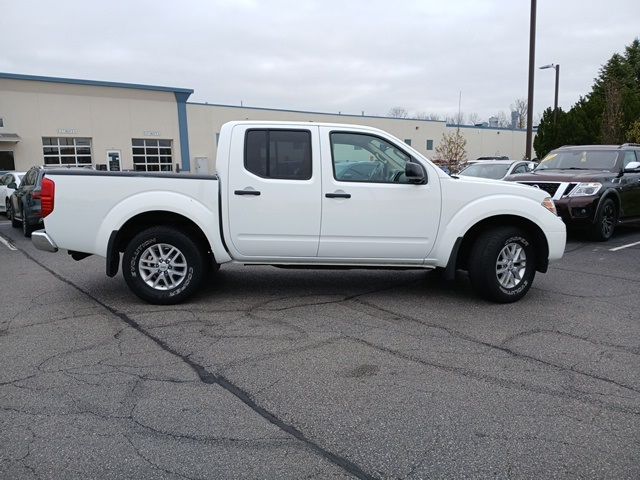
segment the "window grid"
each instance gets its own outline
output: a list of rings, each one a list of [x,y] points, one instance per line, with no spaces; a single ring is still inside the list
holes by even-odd
[[[132,150],[134,169],[136,171],[163,171],[167,172],[173,170],[172,159],[172,140],[144,139],[132,139]]]
[[[42,137],[44,161],[44,165],[67,165],[84,166],[91,165],[92,161],[91,148],[91,139],[84,137]]]
[[[433,150],[433,140],[427,140],[426,143],[426,149],[429,150]]]

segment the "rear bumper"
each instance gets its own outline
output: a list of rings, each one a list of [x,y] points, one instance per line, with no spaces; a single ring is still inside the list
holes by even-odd
[[[39,230],[32,233],[32,242],[37,249],[49,252],[58,252],[58,247],[48,234],[43,230]]]

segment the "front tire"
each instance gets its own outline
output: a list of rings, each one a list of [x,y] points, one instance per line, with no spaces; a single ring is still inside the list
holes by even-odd
[[[485,299],[501,303],[510,303],[518,300],[525,296],[532,284],[535,274],[535,252],[529,235],[519,229],[512,227],[500,227],[483,232],[477,239],[471,250],[469,261],[469,278],[474,289]]]
[[[128,244],[123,255],[123,276],[130,289],[140,298],[150,303],[166,305],[180,303],[192,295],[200,286],[207,270],[205,254],[197,243],[184,233],[173,228],[167,227],[152,227],[137,234]]]
[[[607,241],[612,237],[618,218],[617,208],[615,202],[610,198],[606,198],[602,204],[596,215],[596,221],[593,227],[592,226],[591,236],[593,240],[602,242]]]

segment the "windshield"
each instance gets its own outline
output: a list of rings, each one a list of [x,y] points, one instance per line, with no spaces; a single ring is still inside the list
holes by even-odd
[[[553,152],[545,157],[540,163],[536,170],[557,169],[602,170],[613,171],[616,165],[618,156],[618,152],[609,150],[571,150],[567,151]]]
[[[506,175],[510,165],[508,164],[473,164],[460,172],[460,175],[493,179],[502,179]]]

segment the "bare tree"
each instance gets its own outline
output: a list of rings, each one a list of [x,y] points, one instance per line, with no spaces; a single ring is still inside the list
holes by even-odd
[[[455,125],[464,125],[465,123],[465,116],[464,112],[457,112],[454,114],[450,114],[445,116],[445,120],[448,124]]]
[[[452,172],[456,172],[459,170],[461,163],[465,161],[467,157],[466,148],[466,140],[459,130],[456,130],[448,134],[444,132],[441,140],[436,148],[436,160],[443,163],[447,164]]]
[[[408,118],[409,114],[409,113],[406,108],[400,106],[396,106],[396,107],[391,108],[387,114],[388,117],[397,118]]]
[[[601,128],[602,143],[609,144],[614,144],[621,143],[623,139],[623,124],[622,97],[620,84],[615,80],[611,79],[606,82],[604,86],[605,100],[605,105],[602,118],[602,130]]]
[[[434,113],[421,112],[417,112],[414,116],[413,118],[420,120],[429,120],[440,121],[442,120],[442,116],[440,114]]]
[[[524,129],[528,126],[526,125],[527,121],[528,106],[527,99],[523,98],[517,98],[514,102],[510,107],[512,111],[518,112],[518,119],[516,125],[517,129]]]
[[[470,125],[475,125],[479,123],[480,123],[480,117],[478,113],[474,112],[473,112],[468,115],[467,120]]]
[[[511,123],[504,111],[500,111],[493,116],[497,118],[497,126],[501,128],[509,128],[511,125]]]

